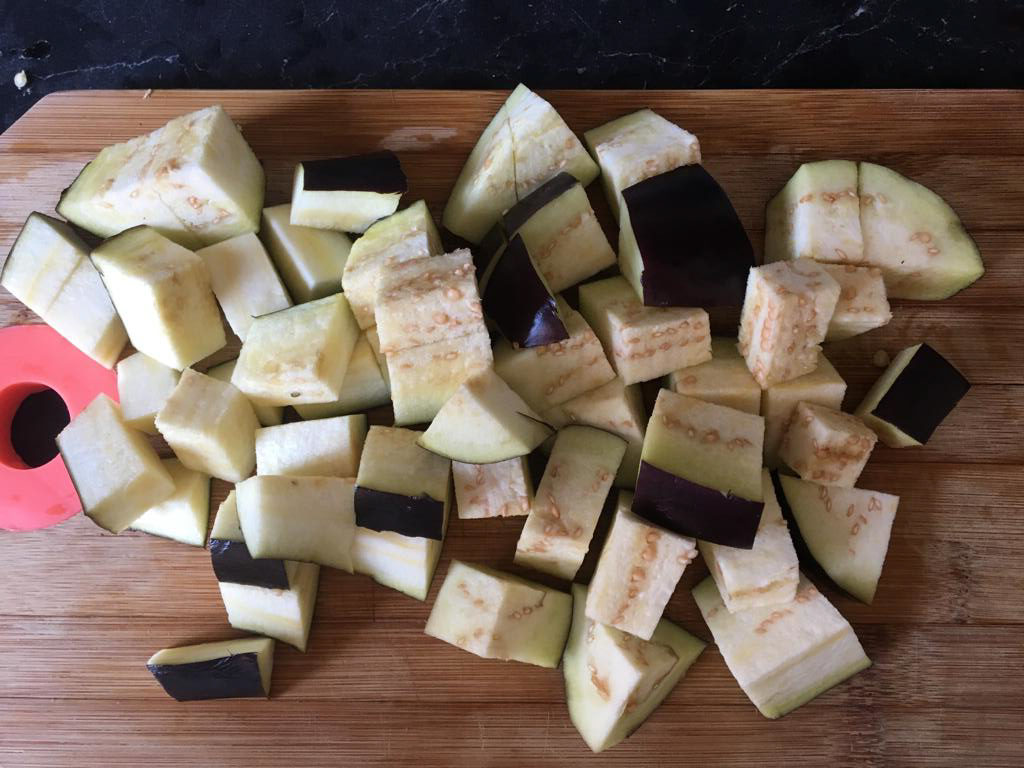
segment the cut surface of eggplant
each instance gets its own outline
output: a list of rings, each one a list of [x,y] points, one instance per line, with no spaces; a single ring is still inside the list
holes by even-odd
[[[588,590],[586,613],[587,618],[608,625],[646,640],[650,640],[685,568],[697,555],[696,540],[678,535],[647,522],[631,512],[632,494],[620,490],[613,521]]]
[[[492,261],[487,273],[482,280],[483,307],[487,315],[514,347],[530,348],[547,345],[568,338],[568,332],[558,313],[556,301],[531,256],[521,236],[514,235]]]
[[[284,204],[263,209],[260,235],[294,303],[304,303],[334,294],[342,290],[343,275],[352,246],[352,240],[344,233],[291,224],[291,204]]]
[[[670,373],[668,379],[668,388],[680,394],[757,415],[761,412],[762,390],[750,373],[743,358],[737,352],[735,339],[712,337],[711,342],[711,359],[705,362],[676,370]]]
[[[820,484],[852,488],[860,475],[877,441],[876,434],[857,417],[811,403],[799,402],[796,407],[780,445],[779,458],[804,479]]]
[[[289,585],[284,560],[264,558],[257,559],[252,557],[245,542],[238,516],[235,490],[231,490],[218,509],[210,535],[209,547],[213,569],[219,582],[236,583],[271,589],[288,589]]]
[[[388,404],[390,400],[390,387],[380,366],[369,340],[369,335],[365,331],[357,340],[348,363],[340,394],[336,400],[330,403],[299,405],[294,406],[300,417],[306,420],[327,418],[360,413]]]
[[[840,285],[840,293],[826,335],[826,341],[836,341],[852,337],[886,325],[891,320],[892,315],[881,270],[876,267],[867,267],[850,264],[823,264],[822,268]]]
[[[269,696],[273,663],[274,641],[268,638],[251,637],[232,640],[164,649],[154,654],[147,662],[147,668],[170,696],[179,701]]]
[[[261,426],[271,426],[281,424],[283,420],[283,407],[255,404],[250,400],[255,414]],[[206,370],[206,375],[227,383],[231,383],[232,376],[237,363],[237,357],[214,366]]]
[[[163,364],[140,352],[136,352],[118,362],[116,367],[117,375],[118,397],[123,418],[129,427],[151,434],[156,434],[155,417],[162,408],[178,383],[180,372]]]
[[[762,470],[762,481],[765,504],[751,550],[741,549],[705,541],[699,542],[700,551],[714,579],[725,606],[730,612],[772,605],[782,605],[794,600],[799,579],[799,567],[797,555],[768,471]]]
[[[419,445],[434,453],[456,461],[478,464],[488,464],[527,455],[544,441],[554,431],[490,368],[467,379],[439,411],[429,427],[419,439]]]
[[[858,600],[869,604],[873,601],[889,544],[891,531],[899,501],[899,496],[863,489],[822,486],[779,474],[785,502],[810,553],[835,583]]]
[[[765,717],[775,719],[803,705],[871,664],[849,623],[807,579],[801,576],[795,599],[782,610],[775,606],[748,609],[732,613],[726,608],[713,579],[709,576],[693,590],[695,600],[730,671],[744,692]]]
[[[320,566],[312,563],[284,561],[289,588],[285,589],[270,589],[252,585],[224,582],[218,584],[231,626],[237,629],[265,635],[287,643],[302,651],[306,650],[318,589]]]
[[[44,320],[50,326],[84,353],[105,367],[112,369],[128,340],[124,326],[95,267],[89,258],[89,248],[66,223],[34,211],[29,216],[14,243],[0,272],[0,285]]]
[[[205,263],[194,253],[166,238],[150,227],[136,227],[108,239],[92,252],[91,259],[100,274],[134,347],[169,367],[180,370],[219,350],[227,342]]]
[[[101,393],[68,424],[56,438],[58,449],[81,502],[84,513],[98,525],[113,533],[119,533],[151,507],[170,497],[174,490],[174,482],[144,434],[125,425],[118,405]]]
[[[659,392],[647,429],[632,510],[643,518],[682,535],[748,549],[753,545],[763,506],[761,466],[764,423],[762,417],[702,401],[663,389]]]
[[[586,617],[584,608],[588,601],[588,587],[572,584],[573,612],[572,624],[562,663],[570,719],[592,751],[599,752],[614,746],[635,732],[674,688],[682,676],[705,649],[705,643],[669,621],[662,618],[649,640],[644,640]]]
[[[488,464],[472,464],[452,461],[453,481],[458,517],[462,519],[521,516],[527,515],[530,511],[533,495],[532,481],[527,462],[526,456]]]
[[[387,149],[369,154],[299,162],[295,170],[290,221],[294,225],[347,232],[362,233],[376,221],[396,212],[401,197],[407,189],[407,181],[397,156]]]
[[[557,667],[565,645],[572,617],[572,599],[570,595],[521,578],[485,567],[453,560],[436,599],[424,631],[428,635],[444,641],[483,658],[522,662],[548,668]]]
[[[130,524],[131,529],[199,547],[205,546],[209,514],[210,494],[210,477],[200,472],[188,469],[178,459],[163,459],[162,463],[174,483],[174,490],[171,496],[147,510]]]
[[[879,437],[888,447],[899,447],[922,445],[928,441],[936,429],[970,389],[970,384],[958,370],[927,343],[922,343],[903,350],[896,355],[887,369],[871,388],[855,412]]]
[[[356,573],[367,575],[377,583],[400,592],[422,602],[427,598],[442,548],[442,541],[434,538],[406,536],[392,531],[377,531],[357,526],[353,548],[353,559]]]
[[[514,563],[565,579],[573,579],[587,553],[602,510],[626,449],[626,442],[615,435],[590,427],[573,425],[564,428],[557,433],[548,463],[537,489],[534,502],[518,541]]]
[[[642,181],[622,190],[623,205],[620,218],[619,263],[623,274],[647,306],[700,307],[741,306],[748,271],[756,264],[751,243],[726,193],[701,165],[684,165]]]
[[[357,474],[362,447],[368,427],[365,413],[309,421],[297,422],[259,429],[255,434],[256,468],[258,475],[353,477]]]

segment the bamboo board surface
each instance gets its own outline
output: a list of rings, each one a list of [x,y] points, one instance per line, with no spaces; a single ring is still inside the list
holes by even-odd
[[[53,529],[27,534],[0,533],[0,768],[31,766],[320,766],[831,765],[1024,765],[1024,350],[1024,130],[1024,92],[809,91],[607,92],[559,91],[545,94],[577,132],[646,105],[700,136],[705,165],[729,193],[757,248],[761,248],[764,204],[803,160],[843,157],[881,161],[935,189],[953,205],[979,243],[988,273],[979,282],[945,303],[896,302],[890,326],[826,349],[849,384],[846,407],[854,407],[877,373],[871,355],[927,340],[959,366],[975,387],[923,449],[876,450],[860,484],[902,496],[887,561],[874,605],[863,606],[815,579],[854,626],[874,666],[778,722],[762,719],[735,683],[711,645],[666,702],[630,740],[600,756],[591,755],[567,719],[560,671],[482,660],[421,634],[447,562],[454,557],[509,569],[522,519],[453,521],[430,597],[424,604],[356,577],[324,568],[308,653],[278,644],[271,699],[177,703],[166,697],[144,667],[149,654],[164,646],[231,637],[206,551],[138,534],[108,535],[79,516]],[[51,212],[60,191],[101,146],[153,129],[175,115],[217,102],[225,106],[268,169],[268,204],[287,201],[294,160],[388,148],[398,152],[411,183],[407,202],[424,197],[437,218],[462,162],[505,95],[497,92],[256,91],[99,92],[48,95],[0,138],[0,254],[5,254],[25,217],[33,209]],[[666,614],[696,634],[711,639],[688,591],[707,571],[700,561],[688,569]],[[0,326],[39,320],[0,288]],[[595,184],[590,197],[607,222],[607,209]],[[226,487],[214,482],[214,509]]]

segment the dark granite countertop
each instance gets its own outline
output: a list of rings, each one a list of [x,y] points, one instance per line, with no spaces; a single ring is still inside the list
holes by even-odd
[[[49,91],[84,88],[287,87],[507,88],[522,80],[534,88],[934,87],[1021,87],[1024,81],[1024,2],[995,0],[788,0],[723,0],[652,2],[554,0],[497,4],[471,0],[414,0],[378,3],[307,0],[298,4],[201,0],[146,3],[104,0],[86,2],[7,0],[0,23],[0,127],[5,128]],[[24,69],[28,85],[19,91],[13,80]]]

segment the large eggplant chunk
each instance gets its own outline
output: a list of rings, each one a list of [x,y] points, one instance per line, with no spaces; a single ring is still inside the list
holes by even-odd
[[[846,383],[824,355],[819,353],[817,364],[812,372],[769,387],[763,391],[761,399],[761,414],[765,420],[764,461],[767,467],[776,469],[780,463],[778,454],[779,448],[797,405],[801,401],[816,404],[834,410],[840,410],[847,387]]]
[[[492,369],[487,369],[466,380],[436,415],[430,426],[419,439],[419,444],[431,452],[461,462],[479,464],[493,463],[527,455],[554,432]]]
[[[659,175],[678,167],[701,162],[700,146],[697,137],[649,109],[643,109],[618,118],[585,133],[584,139],[589,150],[600,165],[602,184],[613,215],[618,219],[622,205],[621,196],[623,190],[653,176]]]
[[[558,311],[555,299],[533,260],[522,238],[516,234],[492,260],[481,282],[484,312],[515,348],[529,348],[547,345],[568,338],[568,333]]]
[[[268,638],[252,637],[225,641],[164,649],[151,656],[147,663],[147,668],[170,696],[179,701],[269,696],[273,663],[274,640]]]
[[[449,197],[442,219],[446,229],[472,243],[479,243],[501,214],[559,172],[568,172],[586,186],[600,171],[578,139],[548,102],[520,84],[511,94],[485,129],[466,162]]]
[[[632,510],[639,516],[679,534],[730,546],[749,549],[753,546],[764,503],[761,464],[764,423],[761,417],[692,398],[663,389],[659,393],[647,429]]]
[[[238,517],[236,491],[232,489],[218,509],[210,535],[209,545],[212,567],[219,582],[235,583],[271,589],[289,589],[289,584],[284,560],[269,558],[253,558],[247,547]]]
[[[581,285],[579,290],[580,310],[599,338],[618,375],[627,385],[659,378],[677,369],[699,364],[711,359],[709,320],[707,312],[699,308],[667,307],[646,307],[621,275]]]
[[[428,635],[444,641],[483,658],[522,662],[548,668],[557,667],[565,645],[572,617],[572,599],[570,595],[521,578],[484,567],[453,560],[439,591],[424,631]]]
[[[587,618],[629,633],[645,640],[650,640],[685,568],[697,555],[697,545],[693,539],[681,536],[647,522],[631,512],[632,493],[620,490],[614,518],[588,591],[586,610]]]
[[[38,315],[50,326],[84,353],[105,367],[113,368],[129,338],[100,276],[90,259],[88,247],[66,223],[34,211],[30,214],[10,251],[0,274],[0,285]]]
[[[199,250],[195,254],[204,260],[210,275],[212,289],[233,332],[244,342],[253,318],[293,306],[292,302],[263,245],[254,233],[246,233]]]
[[[260,233],[267,250],[295,303],[305,303],[337,293],[342,290],[343,274],[353,243],[345,233],[291,225],[291,204],[284,204],[264,209]]]
[[[860,219],[864,243],[864,263],[882,269],[889,297],[902,299],[931,300],[947,298],[975,282],[985,270],[976,244],[966,231],[955,211],[935,192],[883,166],[862,162],[859,166],[858,192],[860,199]]]
[[[230,116],[219,106],[212,106],[174,119],[152,133],[104,148],[61,196],[57,212],[73,223],[100,237],[108,237],[141,224],[151,225],[166,236],[190,248],[213,243],[259,229],[259,216],[263,201],[265,182],[263,168]]]
[[[840,285],[840,293],[826,335],[826,341],[835,341],[849,338],[886,325],[891,319],[892,315],[881,270],[876,267],[861,267],[851,264],[839,265],[822,263],[822,268]]]
[[[775,719],[803,705],[871,664],[849,623],[807,579],[801,575],[795,598],[783,611],[777,605],[732,612],[728,610],[712,578],[708,577],[693,590],[693,595],[730,671],[746,695],[765,717]]]
[[[837,585],[861,601],[870,604],[873,600],[888,548],[891,530],[899,502],[898,496],[863,489],[822,486],[793,477],[779,475],[785,503],[797,525],[800,534],[811,555]]]
[[[594,427],[617,435],[627,441],[627,448],[615,480],[615,486],[623,488],[634,488],[637,476],[647,420],[639,384],[625,385],[621,378],[617,377],[607,383],[571,399],[542,413],[542,419],[557,429],[572,424]]]
[[[351,356],[360,332],[344,295],[340,293],[299,305],[255,319],[243,344],[230,382],[256,404],[278,406],[335,402],[341,391]]]
[[[358,323],[364,330],[376,324],[374,313],[381,274],[394,264],[441,254],[443,250],[439,234],[425,202],[421,200],[405,209],[374,223],[353,244],[344,267],[342,286]]]
[[[575,583],[572,588],[573,604],[572,625],[562,662],[570,719],[592,751],[599,752],[614,746],[635,732],[674,688],[682,676],[705,649],[705,643],[667,620],[662,619],[648,641],[588,618],[583,608],[589,603],[587,587]]]
[[[354,477],[357,473],[363,444],[367,433],[367,418],[364,413],[309,421],[289,423],[257,430],[255,436],[256,467],[258,475],[316,476],[327,477]]]
[[[897,354],[887,369],[871,388],[855,412],[879,437],[886,446],[895,447],[917,446],[926,443],[940,424],[970,389],[970,383],[954,366],[925,342],[903,350]]]
[[[840,294],[839,284],[817,263],[806,259],[767,264],[750,270],[744,299],[739,331],[739,349],[756,381],[764,389],[812,372],[817,364],[823,340]]]
[[[171,496],[174,490],[174,482],[144,434],[125,425],[118,405],[101,393],[68,424],[56,439],[60,453],[81,502],[84,513],[98,525],[115,534],[126,528],[148,509]]]
[[[860,475],[877,441],[877,435],[858,417],[811,403],[801,402],[796,407],[779,449],[779,458],[805,480],[820,484],[852,488]]]
[[[359,337],[353,349],[338,398],[330,403],[299,405],[294,407],[301,418],[308,420],[362,413],[389,403],[391,398],[390,388],[385,377],[386,368],[382,370],[370,343],[368,333],[364,332]]]
[[[351,553],[355,531],[354,482],[351,478],[323,477],[294,477],[275,475],[257,475],[237,484],[235,488],[239,520],[249,552],[256,558],[286,559],[313,563],[352,572],[353,566]]]
[[[314,563],[290,561],[284,561],[288,586],[284,589],[275,589],[230,582],[220,581],[219,587],[230,625],[236,629],[257,633],[286,642],[304,652],[307,645],[318,589],[320,566]]]
[[[616,257],[596,217],[583,186],[570,174],[563,172],[546,182],[506,212],[497,231],[497,238],[520,236],[532,257],[537,269],[552,292],[559,292],[615,264]],[[496,243],[489,234],[481,244],[481,251],[494,253]]]
[[[200,547],[205,545],[209,513],[210,477],[200,472],[186,468],[178,459],[164,459],[162,463],[174,482],[175,488],[170,497],[150,508],[131,523],[130,529]]]
[[[731,612],[765,606],[786,604],[794,599],[799,579],[798,557],[768,471],[762,470],[762,483],[765,503],[752,549],[741,549],[705,541],[699,543],[700,551],[706,562],[727,609]]]
[[[229,482],[240,482],[250,475],[255,465],[254,435],[260,424],[248,399],[232,385],[188,368],[182,374],[176,387],[155,419],[157,428],[168,444],[185,466]]]
[[[130,427],[153,435],[157,434],[155,418],[177,385],[180,377],[180,372],[167,366],[140,352],[136,352],[118,362],[116,368],[119,403],[125,423]]]
[[[489,464],[472,464],[452,461],[453,482],[459,519],[472,519],[498,517],[525,516],[530,512],[533,496],[533,487],[526,456]]]
[[[570,338],[552,344],[528,349],[516,349],[506,340],[499,340],[494,351],[494,369],[525,402],[537,412],[541,413],[607,383],[615,378],[615,373],[607,359],[597,336],[581,315],[570,308],[562,299],[558,298],[559,312]]]
[[[518,541],[514,563],[562,578],[571,580],[575,576],[587,553],[603,507],[626,449],[626,441],[614,435],[591,427],[569,426],[558,432],[531,510]]]
[[[401,197],[407,189],[407,180],[397,156],[393,152],[386,150],[363,155],[298,162],[295,170],[290,220],[293,225],[346,232],[361,233],[376,221],[396,212]]]
[[[765,263],[787,259],[806,258],[821,262],[848,264],[859,264],[863,262],[864,247],[861,230],[857,163],[845,160],[828,160],[802,164],[783,188],[768,204],[766,210]]]
[[[227,342],[215,297],[211,289],[209,273],[203,260],[194,253],[166,238],[150,227],[137,227],[104,241],[90,256],[101,277],[134,347],[171,368],[181,370],[222,348]]]
[[[281,424],[283,420],[283,407],[255,404],[250,400],[255,414],[261,426],[271,426]],[[237,357],[210,368],[206,371],[206,375],[227,383],[231,383],[232,376],[237,363]]]
[[[735,339],[717,337],[711,339],[711,360],[673,371],[668,376],[667,388],[680,394],[757,415],[761,412],[762,390],[750,373],[743,358],[737,352]]]
[[[623,205],[620,218],[619,263],[623,274],[647,306],[734,307],[741,305],[747,272],[756,264],[751,243],[727,195],[710,174],[701,165],[686,165],[650,178],[622,190]]]

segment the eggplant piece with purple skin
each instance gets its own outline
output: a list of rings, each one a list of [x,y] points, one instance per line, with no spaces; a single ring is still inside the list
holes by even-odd
[[[648,306],[717,307],[742,306],[749,269],[755,265],[754,253],[748,236],[726,193],[701,165],[686,165],[644,180],[622,191],[623,205],[620,220],[619,264],[623,274]]]
[[[872,387],[854,413],[874,431],[885,445],[896,448],[922,445],[928,441],[935,430],[970,389],[970,383],[952,364],[925,342],[903,350],[897,354],[887,369]]]
[[[389,531],[406,536],[427,538],[442,541],[445,525],[444,502],[436,500],[425,494],[412,496],[357,486],[355,490],[356,524],[360,527],[380,532]]]
[[[294,225],[359,233],[363,232],[374,222],[396,212],[401,197],[407,189],[407,180],[398,158],[393,152],[387,150],[362,155],[300,162],[296,167],[293,192],[290,223]]]
[[[235,493],[233,489],[219,507],[211,533],[208,547],[211,555],[211,562],[218,582],[243,584],[272,589],[290,589],[284,560],[269,558],[253,558],[245,542],[239,521]]]
[[[187,701],[232,698],[265,697],[269,695],[273,662],[274,640],[262,637],[251,637],[240,639],[164,649],[153,655],[147,662],[147,668],[168,694],[178,701]]]
[[[555,300],[542,276],[537,269],[522,238],[516,234],[493,259],[481,281],[484,311],[494,322],[502,334],[516,347],[528,348],[547,345],[567,339],[569,335],[557,309]]]

